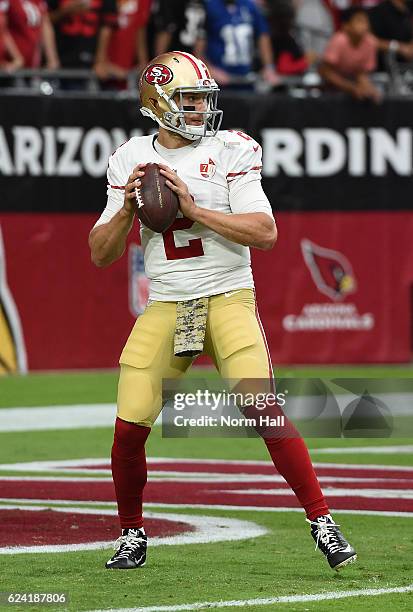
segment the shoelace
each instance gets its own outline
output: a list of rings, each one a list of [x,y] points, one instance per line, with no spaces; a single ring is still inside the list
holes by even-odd
[[[316,551],[320,543],[325,546],[330,553],[334,553],[339,551],[342,547],[344,543],[337,532],[336,528],[340,526],[339,524],[323,522],[313,521],[306,519],[306,521],[317,528],[317,537],[315,549]]]
[[[141,536],[135,536],[127,534],[119,537],[114,544],[114,548],[116,551],[119,547],[119,551],[114,557],[117,559],[124,558],[128,557],[129,553],[141,544],[145,543],[145,539]]]

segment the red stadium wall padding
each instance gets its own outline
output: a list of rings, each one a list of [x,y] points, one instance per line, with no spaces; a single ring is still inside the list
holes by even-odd
[[[278,214],[279,239],[273,253],[254,252],[255,277],[260,311],[269,341],[271,353],[275,363],[369,363],[402,362],[411,361],[411,310],[410,293],[413,282],[413,251],[411,247],[411,238],[413,230],[413,213],[368,212],[348,213],[331,212],[325,213]]]
[[[413,251],[410,244],[413,231],[413,214],[408,212],[319,212],[309,213],[280,213],[277,217],[280,239],[272,252],[254,252],[253,258],[259,310],[274,363],[358,363],[403,362],[411,359],[410,332],[411,326],[410,293],[413,282]],[[20,315],[26,345],[29,369],[91,368],[114,367],[134,320],[130,307],[130,290],[139,275],[137,271],[131,277],[127,255],[107,269],[98,269],[91,265],[87,237],[97,216],[88,214],[0,214],[0,224],[4,241],[8,284]],[[139,242],[137,230],[131,232],[130,242]]]

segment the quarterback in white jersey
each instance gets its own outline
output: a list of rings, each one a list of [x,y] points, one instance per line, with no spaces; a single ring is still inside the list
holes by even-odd
[[[107,569],[133,569],[146,563],[147,539],[143,526],[142,499],[147,478],[145,442],[162,407],[162,380],[177,378],[186,372],[197,353],[209,355],[222,377],[230,381],[239,381],[233,389],[248,392],[251,381],[267,392],[272,388],[272,370],[264,334],[256,311],[249,247],[271,250],[278,236],[271,208],[260,184],[261,148],[255,141],[242,132],[219,131],[222,113],[217,107],[218,88],[204,63],[187,53],[175,51],[157,57],[144,69],[140,81],[141,112],[158,123],[159,131],[155,136],[133,138],[118,149],[109,160],[107,206],[89,236],[92,260],[98,266],[107,266],[122,256],[135,218],[136,198],[147,163],[158,162],[168,187],[178,195],[180,211],[172,226],[161,235],[141,226],[146,272],[150,280],[150,301],[143,314],[137,319],[121,355],[117,413],[111,462],[122,534],[116,544],[116,552],[106,563]],[[292,424],[286,419],[283,431],[273,427],[255,429],[263,438],[275,467],[293,489],[311,524],[311,533],[332,568],[337,569],[356,559],[355,551],[345,540],[330,515],[304,442]],[[273,417],[283,414],[277,405],[271,409],[266,409]]]
[[[124,193],[119,187],[127,184],[131,169],[139,163],[153,162],[170,165],[183,182],[190,186],[190,194],[198,207],[226,215],[250,213],[263,213],[262,224],[273,238],[275,229],[271,207],[261,185],[261,146],[243,132],[219,131],[216,136],[203,138],[178,149],[167,149],[157,136],[134,137],[118,149],[110,159],[108,173],[107,206],[97,224],[107,223],[124,205]],[[177,301],[219,294],[240,288],[254,288],[248,246],[233,241],[191,218],[184,220],[181,212],[177,220],[169,230],[163,234],[156,233],[141,225],[141,236],[145,260],[145,271],[150,280],[150,299],[165,301]],[[259,235],[256,246],[263,248],[273,245],[269,235],[268,243],[258,244]],[[198,97],[195,104],[204,104],[203,97]],[[249,223],[249,216],[241,220]]]

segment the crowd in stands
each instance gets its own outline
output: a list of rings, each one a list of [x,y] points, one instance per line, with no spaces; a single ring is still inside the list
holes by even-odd
[[[222,88],[251,89],[258,76],[269,87],[279,87],[286,76],[302,75],[311,70],[319,72],[327,89],[343,91],[358,99],[369,98],[378,102],[380,95],[369,75],[376,70],[386,70],[386,58],[390,55],[400,64],[413,62],[413,1],[409,0],[0,0],[0,70],[12,74],[23,68],[45,68],[51,70],[66,68],[92,70],[106,88],[122,88],[130,71],[140,71],[150,58],[168,50],[179,50],[193,53],[207,62],[216,80]]]

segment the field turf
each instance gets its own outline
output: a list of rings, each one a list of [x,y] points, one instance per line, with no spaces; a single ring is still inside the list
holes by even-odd
[[[268,529],[266,534],[253,539],[187,545],[155,546],[151,548],[147,565],[139,570],[127,572],[107,572],[103,566],[111,550],[1,555],[0,592],[68,592],[68,605],[0,605],[0,610],[98,610],[171,606],[181,606],[197,602],[235,601],[321,593],[334,593],[364,589],[385,589],[413,585],[413,514],[386,516],[336,511],[334,515],[348,538],[358,548],[359,560],[338,574],[330,570],[310,538],[303,513],[295,511],[260,511],[234,506],[229,509],[175,504],[167,508],[168,495],[160,506],[151,501],[146,507],[146,511],[234,519],[251,522]],[[9,432],[0,432],[0,476],[57,476],[64,471],[58,466],[23,470],[16,475],[13,463],[92,458],[108,459],[113,433],[112,427],[87,428]],[[116,372],[98,372],[53,374],[49,373],[0,379],[0,408],[55,406],[67,405],[68,419],[72,405],[114,403],[116,395]],[[264,445],[255,439],[163,439],[160,427],[155,427],[147,445],[147,457],[176,458],[179,471],[179,458],[193,459],[268,460]],[[412,453],[367,452],[369,447],[411,446],[413,439],[400,437],[379,439],[307,439],[311,454],[316,463],[388,466],[413,466]],[[413,609],[413,591],[408,592],[327,600],[243,605],[248,611],[287,610],[313,611],[336,610],[384,611],[391,607],[396,611]],[[349,368],[290,368],[278,371],[278,376],[317,377],[413,378],[413,369],[408,367]],[[19,507],[41,504],[51,508],[61,505],[59,499],[47,500],[47,493],[38,501],[21,501]],[[96,509],[115,509],[111,501],[82,505]],[[15,531],[28,529],[16,509]],[[15,545],[11,531],[2,537],[9,547]],[[0,494],[0,509],[11,503],[7,495]],[[351,454],[341,454],[341,449],[354,447],[361,449]],[[192,376],[209,376],[204,371],[195,371]],[[26,483],[28,499],[31,483],[29,479]],[[239,606],[227,606],[225,610],[238,610]],[[87,475],[79,473],[78,484]],[[324,448],[332,449],[328,454],[320,452]],[[65,472],[69,478],[76,470]],[[352,509],[358,510],[356,499]]]

